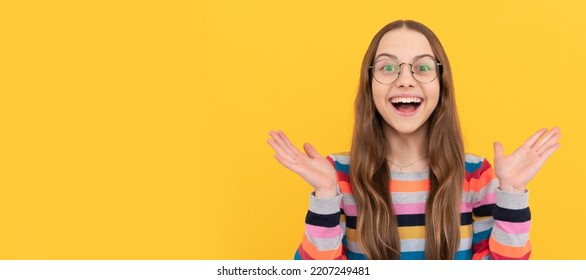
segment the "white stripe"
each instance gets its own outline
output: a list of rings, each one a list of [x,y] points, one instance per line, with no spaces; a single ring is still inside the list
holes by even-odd
[[[336,161],[341,164],[348,165],[350,162],[350,157],[349,155],[335,154],[331,154],[330,157],[335,161]]]
[[[465,154],[465,161],[469,163],[475,164],[480,163],[484,161],[484,157],[482,157],[472,154]]]

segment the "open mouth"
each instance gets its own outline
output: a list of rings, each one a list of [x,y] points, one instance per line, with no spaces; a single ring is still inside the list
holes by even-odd
[[[401,112],[402,113],[411,113],[417,110],[421,104],[422,100],[421,98],[417,97],[393,97],[390,101],[397,111]]]

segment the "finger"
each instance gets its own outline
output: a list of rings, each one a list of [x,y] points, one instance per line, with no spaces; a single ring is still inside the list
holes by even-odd
[[[540,147],[535,151],[540,154],[541,154],[550,147],[557,143],[557,142],[561,137],[561,132],[560,134],[558,130],[555,134],[549,136],[547,140],[542,143],[540,143]]]
[[[497,141],[495,141],[493,147],[494,145],[494,150],[495,158],[504,156],[504,149],[501,143]]]
[[[295,157],[300,155],[301,153],[291,142],[288,138],[283,131],[278,131],[277,134],[280,138],[283,144],[283,148],[289,152],[291,156],[293,156]]]
[[[292,158],[298,154],[301,153],[297,151],[297,153],[295,152],[296,148],[291,145],[290,141],[285,141],[284,136],[284,132],[283,134],[281,130],[276,132],[272,132],[270,133],[273,138],[277,144],[278,144],[281,149],[281,151],[289,157]]]
[[[273,137],[272,142],[273,142],[275,147],[273,147],[282,157],[287,160],[293,162],[295,161],[295,153],[291,151],[291,148],[287,147],[287,145],[280,135],[276,131],[272,131],[268,133]]]
[[[559,128],[557,127],[555,127],[550,130],[542,137],[537,142],[533,147],[534,148],[535,148],[538,150],[545,145],[549,144],[552,145],[547,141],[553,137],[557,136],[559,133]]]
[[[306,153],[309,157],[313,159],[316,158],[320,158],[322,157],[312,145],[308,143],[307,143],[303,146]]]
[[[555,144],[551,146],[545,150],[543,152],[540,156],[541,157],[543,162],[545,162],[558,148],[562,145],[559,143],[555,143]]]
[[[281,159],[290,163],[292,163],[295,161],[294,160],[291,155],[287,152],[273,139],[268,139],[267,142],[273,149],[276,153],[275,157],[276,156],[278,155]]]
[[[272,139],[267,140],[267,141],[275,151],[280,153],[282,154],[286,154],[287,152],[284,148],[284,143],[278,134],[274,131],[269,131],[269,133],[272,138]]]
[[[529,149],[535,145],[535,144],[538,140],[547,130],[546,128],[542,128],[534,134],[527,140],[522,144],[520,148]]]
[[[293,170],[295,165],[291,162],[282,157],[280,154],[275,154],[274,156],[277,161],[287,168],[291,170]]]

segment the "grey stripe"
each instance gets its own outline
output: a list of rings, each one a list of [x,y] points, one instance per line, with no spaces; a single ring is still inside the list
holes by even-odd
[[[391,177],[393,180],[406,181],[418,181],[426,179],[430,178],[429,177],[429,169],[427,169],[420,172],[413,172],[403,173],[391,171]]]
[[[507,209],[516,210],[523,209],[528,207],[528,193],[527,189],[524,193],[511,193],[502,191],[498,188],[496,191],[496,203],[499,207]]]
[[[482,220],[478,221],[474,221],[472,225],[473,225],[473,232],[476,233],[482,232],[494,227],[495,223],[495,221],[492,217]]]
[[[527,233],[519,234],[514,234],[506,233],[499,229],[495,227],[492,232],[492,237],[498,242],[508,246],[517,247],[522,247],[526,245],[526,244],[529,239],[529,237]]]
[[[363,254],[365,253],[363,252],[357,242],[350,241],[347,239],[346,238],[347,249],[353,252]]]
[[[422,192],[393,192],[391,195],[394,204],[395,203],[422,203],[426,202],[429,192],[425,191],[420,191]]]
[[[479,201],[483,198],[485,197],[488,192],[494,192],[498,186],[498,180],[499,179],[495,178],[492,180],[484,187],[478,192],[472,191],[472,190],[463,194],[463,201],[470,203],[475,203]]]
[[[345,205],[348,204],[356,204],[356,202],[354,196],[350,194],[344,193],[343,196],[342,200]]]
[[[425,243],[425,239],[403,239],[400,241],[401,247],[401,251],[407,252],[420,251],[424,251]]]
[[[310,196],[309,210],[314,213],[323,215],[327,215],[337,213],[340,211],[340,203],[342,199],[341,193],[334,197],[326,198],[319,198],[315,197],[313,193]]]
[[[403,239],[405,240],[401,240],[401,251],[409,252],[420,251],[425,251],[425,239]],[[472,248],[472,244],[473,240],[472,238],[462,238],[459,245],[458,250],[459,251],[467,250]]]
[[[472,238],[463,238],[460,240],[460,244],[458,250],[458,251],[462,251],[467,250],[472,248],[472,244],[473,240]]]
[[[330,238],[314,238],[310,236],[308,232],[305,233],[310,242],[315,245],[318,250],[323,251],[332,250],[336,249],[340,246],[341,242],[342,236]]]
[[[425,249],[425,239],[405,239],[401,240],[401,251],[409,252],[420,251],[424,251]],[[468,249],[472,248],[472,244],[473,240],[472,238],[462,238],[460,241],[459,248],[458,246],[458,251],[468,250]]]

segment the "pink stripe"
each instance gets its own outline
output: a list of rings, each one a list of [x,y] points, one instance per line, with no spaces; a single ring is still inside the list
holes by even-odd
[[[463,213],[467,213],[472,212],[473,206],[473,204],[471,203],[466,202],[462,201],[461,204],[461,208],[460,212]]]
[[[402,204],[394,204],[394,209],[397,215],[410,214],[423,214],[425,211],[425,203],[406,203]]]
[[[311,237],[318,238],[332,238],[341,236],[343,234],[342,231],[341,227],[339,225],[335,227],[332,228],[316,226],[308,224],[306,224],[306,230],[309,234]]]
[[[518,234],[528,233],[530,229],[531,221],[521,222],[511,222],[501,221],[497,220],[496,223],[497,228],[507,233]]]
[[[476,207],[483,206],[481,205],[494,204],[496,201],[496,197],[495,193],[487,193],[483,199],[476,203],[472,203],[463,201],[461,203],[461,211],[462,213],[471,212]]]
[[[475,207],[477,207],[489,204],[495,204],[496,202],[496,195],[494,192],[490,192],[485,195],[484,198],[476,203]]]
[[[343,208],[344,212],[347,216],[357,216],[357,205],[353,204],[344,204]]]

